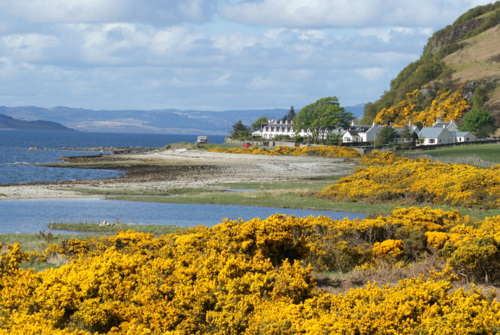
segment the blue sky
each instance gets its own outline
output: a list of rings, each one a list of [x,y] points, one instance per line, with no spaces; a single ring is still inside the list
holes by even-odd
[[[168,108],[218,111],[235,109],[300,108],[326,96],[337,96],[344,107],[377,100],[389,86],[390,81],[409,63],[417,59],[431,34],[451,23],[468,9],[492,2],[475,0],[167,0],[16,0],[0,2],[0,105],[49,107],[62,106],[96,109],[142,109],[147,110]]]

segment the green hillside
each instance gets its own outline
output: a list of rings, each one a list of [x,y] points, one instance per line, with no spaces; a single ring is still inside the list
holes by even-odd
[[[500,121],[500,1],[491,4],[474,8],[461,15],[453,24],[433,34],[424,48],[421,58],[407,66],[390,82],[390,89],[383,94],[379,100],[369,103],[365,107],[362,123],[368,124],[375,120],[380,112],[392,108],[391,112],[399,113],[400,109],[394,107],[398,105],[402,106],[411,105],[417,113],[431,110],[436,112],[436,108],[430,108],[432,103],[437,104],[444,93],[450,98],[455,93],[460,93],[467,105],[463,113],[453,112],[453,116],[459,115],[459,120],[471,108],[488,110],[496,117],[497,125]],[[434,116],[420,116],[419,119],[430,119]],[[411,102],[405,103],[409,98],[408,94],[412,94]],[[450,102],[448,108],[454,108]]]

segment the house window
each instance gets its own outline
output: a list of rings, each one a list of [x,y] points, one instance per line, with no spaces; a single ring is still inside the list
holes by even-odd
[[[345,142],[351,142],[351,138],[350,137],[346,137],[345,140]]]
[[[429,143],[432,144],[436,143],[435,142],[435,139],[429,139]]]

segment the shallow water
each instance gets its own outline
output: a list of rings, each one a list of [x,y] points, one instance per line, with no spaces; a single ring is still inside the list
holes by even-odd
[[[30,131],[0,130],[0,184],[8,184],[37,182],[115,178],[123,174],[119,171],[92,169],[74,169],[41,167],[34,164],[41,163],[51,163],[60,162],[59,157],[98,155],[99,151],[59,150],[63,148],[88,148],[111,147],[162,147],[168,144],[182,142],[189,142],[194,143],[197,135],[145,134],[100,133],[53,131]],[[210,136],[211,143],[222,143],[225,137],[218,135]],[[30,148],[37,148],[40,150],[30,150]]]
[[[334,219],[353,218],[363,218],[365,214],[346,213],[323,211],[245,206],[183,204],[135,202],[114,200],[108,200],[97,198],[86,198],[82,199],[5,200],[0,201],[0,233],[37,233],[42,230],[61,233],[48,228],[47,223],[98,223],[104,220],[111,222],[119,222],[133,224],[177,225],[183,227],[202,225],[212,226],[221,222],[226,218],[233,220],[240,218],[246,221],[255,217],[266,218],[277,213],[300,217],[324,215]]]

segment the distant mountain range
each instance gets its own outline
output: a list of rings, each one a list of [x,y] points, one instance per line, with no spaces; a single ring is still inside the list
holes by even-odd
[[[232,126],[240,119],[248,127],[259,118],[264,116],[268,117],[281,118],[288,113],[289,109],[241,110],[231,110],[218,112],[212,111],[180,110],[173,109],[151,110],[95,110],[65,107],[43,108],[30,106],[26,107],[10,107],[0,106],[0,114],[11,117],[11,127],[2,127],[2,119],[0,119],[0,128],[16,128],[13,117],[21,129],[31,129],[25,127],[35,122],[58,123],[64,128],[68,127],[79,131],[100,132],[147,133],[192,134],[223,134],[232,130]],[[358,117],[362,116],[364,104],[344,108]],[[52,120],[50,121],[34,121],[36,120]]]
[[[0,129],[9,129],[32,130],[44,130],[67,131],[73,131],[73,129],[64,126],[56,122],[40,120],[31,121],[27,121],[19,120],[7,115],[0,114]]]

